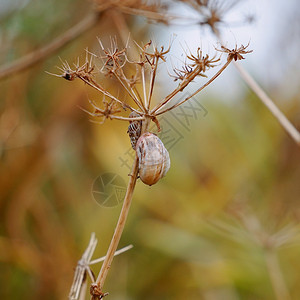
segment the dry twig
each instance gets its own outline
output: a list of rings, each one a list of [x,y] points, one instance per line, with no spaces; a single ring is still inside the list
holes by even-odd
[[[234,65],[245,82],[272,114],[283,128],[300,148],[300,133],[292,123],[288,119],[276,105],[263,89],[247,71],[246,71],[241,64],[234,62]],[[216,21],[211,24],[208,22],[207,24],[211,27],[212,31],[221,43],[221,48],[225,49],[224,48],[222,39],[219,31],[216,27],[216,23],[221,22],[223,18],[222,14],[220,10],[215,8],[211,8],[211,13],[219,16],[213,19]]]
[[[69,297],[70,300],[75,300],[79,299],[84,298],[86,286],[86,278],[88,274],[93,284],[95,283],[95,278],[93,273],[90,268],[91,265],[104,261],[106,257],[102,257],[91,261],[92,256],[95,250],[97,244],[97,240],[94,233],[92,233],[91,236],[88,247],[87,247],[77,265],[75,270],[73,282],[70,290]],[[119,250],[115,251],[114,256],[121,254],[127,251],[134,246],[130,245]]]
[[[181,70],[176,69],[174,73],[180,74],[179,82],[177,87],[165,97],[161,99],[154,107],[151,107],[156,80],[157,70],[160,64],[166,62],[166,55],[170,52],[171,42],[166,50],[164,47],[159,48],[153,45],[151,41],[141,46],[137,44],[139,55],[138,60],[129,60],[127,53],[127,45],[124,49],[119,49],[115,40],[111,39],[111,48],[106,50],[99,39],[99,43],[104,56],[97,56],[87,51],[86,60],[83,65],[75,64],[73,68],[65,61],[61,69],[62,74],[53,74],[64,79],[71,81],[79,79],[98,91],[103,95],[103,103],[102,107],[94,101],[89,101],[94,110],[93,112],[84,110],[90,115],[97,118],[110,119],[116,119],[126,121],[142,121],[142,127],[141,134],[148,132],[149,125],[152,120],[160,130],[160,127],[157,116],[175,108],[187,101],[206,87],[216,79],[228,66],[234,60],[244,59],[242,55],[249,53],[244,46],[230,50],[224,47],[220,51],[224,52],[227,56],[227,60],[211,78],[199,88],[194,91],[191,96],[184,99],[178,103],[168,107],[167,106],[173,99],[198,77],[206,77],[205,72],[209,69],[215,67],[220,58],[212,57],[211,59],[208,54],[204,56],[200,47],[195,55],[191,53],[186,58],[190,61],[184,65]],[[101,299],[107,294],[103,292],[104,284],[124,228],[129,210],[136,181],[138,177],[139,167],[139,162],[136,156],[131,172],[126,194],[121,212],[106,256],[96,281],[91,287],[90,292],[94,300]],[[131,99],[137,108],[128,103],[123,99],[115,96],[110,92],[101,84],[95,81],[94,76],[94,67],[92,62],[93,58],[100,58],[103,62],[102,73],[116,79],[120,86]],[[117,115],[127,109],[135,113],[134,116],[128,117]],[[135,75],[128,75],[128,70],[135,70]],[[139,92],[139,85],[141,85],[142,93]],[[149,85],[145,84],[148,79]],[[130,79],[135,78],[134,82]],[[141,78],[140,82],[137,78]]]
[[[12,63],[8,63],[0,68],[0,80],[5,78],[13,74],[23,71],[28,68],[36,64],[44,59],[70,42],[83,33],[87,30],[95,25],[98,19],[98,14],[94,13],[89,15],[85,18],[79,23],[75,25],[70,29],[65,32],[50,43],[45,46],[26,55],[17,60]]]
[[[272,100],[253,78],[240,64],[236,63],[234,63],[234,65],[240,74],[241,76],[247,84],[262,102],[273,115],[284,129],[286,131],[299,147],[300,147],[300,133],[276,105]]]

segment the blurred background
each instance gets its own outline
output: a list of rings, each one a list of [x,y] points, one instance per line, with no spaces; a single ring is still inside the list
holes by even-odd
[[[95,232],[98,242],[93,258],[105,256],[122,204],[111,207],[100,206],[93,198],[93,183],[102,174],[108,172],[121,176],[126,184],[132,159],[128,153],[131,144],[126,133],[128,123],[108,120],[102,125],[90,122],[90,116],[79,108],[89,108],[88,99],[102,99],[101,95],[91,90],[78,80],[69,81],[49,75],[45,71],[59,74],[60,58],[72,64],[79,57],[84,60],[86,47],[97,54],[100,50],[97,36],[109,47],[111,36],[116,37],[121,47],[128,36],[140,43],[152,40],[158,45],[168,46],[171,35],[175,34],[171,52],[167,59],[167,68],[160,71],[154,95],[159,100],[178,84],[168,75],[188,48],[192,52],[200,46],[212,55],[219,46],[209,27],[192,21],[202,18],[189,1],[165,1],[162,6],[153,8],[158,12],[186,16],[192,20],[169,24],[162,19],[154,21],[144,17],[140,12],[148,10],[138,1],[124,1],[123,5],[131,8],[130,13],[116,4],[108,10],[109,2],[74,0],[57,1],[1,0],[0,7],[0,203],[0,299],[67,299],[76,265],[89,242],[91,233]],[[133,249],[115,258],[105,285],[111,299],[299,299],[300,265],[300,204],[300,150],[239,76],[234,66],[230,66],[213,84],[192,99],[193,106],[186,106],[162,117],[161,123],[171,130],[169,149],[171,160],[171,168],[166,177],[154,186],[148,187],[138,180],[129,217],[119,247],[134,244]],[[224,18],[217,25],[223,40],[230,49],[249,42],[252,51],[241,64],[254,76],[298,130],[300,129],[299,51],[300,9],[297,1],[210,1],[224,10]],[[97,20],[91,19],[82,28],[82,34],[67,35],[70,41],[46,53],[36,52],[34,56],[41,55],[39,62],[23,70],[7,72],[13,62],[32,52],[45,47],[94,14],[96,9],[103,9]],[[113,90],[115,82],[103,76],[100,83]],[[191,85],[191,91],[207,79],[201,78]],[[100,265],[91,268],[98,275]]]

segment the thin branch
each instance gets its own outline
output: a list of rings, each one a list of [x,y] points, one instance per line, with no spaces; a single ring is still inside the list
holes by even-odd
[[[156,12],[133,8],[122,6],[123,7],[118,7],[119,10],[124,13],[132,15],[142,16],[148,19],[150,19],[163,22],[168,22],[172,20],[190,20],[190,18],[185,17],[177,15],[171,15],[169,14]]]
[[[11,63],[3,65],[0,69],[0,80],[9,76],[16,73],[23,71],[28,68],[36,64],[41,61],[73,40],[93,26],[95,25],[99,18],[99,13],[91,13],[86,17],[78,24],[73,26],[68,30],[47,45],[22,57]]]
[[[93,117],[102,117],[111,119],[115,119],[128,122],[129,121],[142,121],[146,119],[143,117],[136,117],[132,118],[119,116],[111,115],[106,115],[104,111],[104,110],[98,113],[93,113],[87,110],[82,107],[79,107],[81,110]],[[100,110],[99,108],[98,110]]]
[[[123,108],[124,106],[128,108],[132,111],[139,113],[141,113],[137,111],[137,110],[130,106],[131,105],[126,104],[111,94],[98,84],[94,81],[90,81],[84,78],[85,77],[78,76],[78,78],[85,82],[87,84],[100,92],[104,95],[108,97],[112,100],[114,100],[120,104]]]
[[[129,245],[120,249],[115,252],[114,256],[117,256],[133,248],[133,245]],[[105,256],[102,257],[97,259],[96,259],[90,262],[89,265],[95,264],[101,262],[105,260]]]
[[[149,111],[152,96],[154,88],[154,86],[156,75],[158,64],[159,58],[156,57],[155,65],[152,67],[150,81],[149,93],[147,103],[147,108]]]
[[[270,277],[271,282],[274,292],[276,299],[279,300],[285,299],[286,300],[290,300],[291,298],[282,273],[279,263],[278,258],[274,249],[264,249],[264,254],[268,272]]]
[[[144,111],[145,109],[143,104],[144,103],[139,101],[139,97],[136,95],[134,91],[130,86],[127,81],[125,79],[126,85],[125,84],[118,74],[114,71],[112,71],[112,73],[115,77],[118,80],[129,95],[140,109]],[[122,77],[126,79],[125,75],[121,69],[121,73]]]
[[[295,142],[300,147],[300,134],[298,130],[294,126],[280,110],[272,100],[247,71],[238,63],[234,61],[234,65],[238,71],[245,82],[252,90],[273,115],[284,129],[291,137]],[[222,46],[224,44],[218,32],[212,28],[214,33],[219,40]]]
[[[95,233],[92,233],[91,236],[88,247],[86,249],[83,254],[81,258],[78,262],[77,266],[75,270],[73,282],[70,291],[69,295],[69,299],[78,299],[80,292],[81,287],[84,280],[86,269],[88,266],[97,244],[97,240],[95,236]]]
[[[126,48],[127,48],[130,41],[129,36],[130,38],[130,31],[125,19],[122,13],[116,10],[111,10],[110,13],[121,38],[125,47]],[[136,98],[137,99],[133,98],[134,101],[138,100],[139,104],[138,102],[137,104],[141,110],[146,111],[146,103],[144,103],[139,92],[136,87],[135,84],[131,85],[128,82],[128,80],[125,76],[125,81],[126,81],[128,87],[132,92],[132,93]],[[126,55],[128,55],[132,52],[134,52],[135,47],[132,47],[130,53],[126,53]],[[133,97],[132,96],[126,87],[125,88],[131,97]],[[125,75],[123,71],[122,74],[124,78]],[[144,108],[141,108],[141,104],[142,106]],[[124,84],[121,81],[122,85]]]
[[[188,79],[187,78],[182,81],[175,90],[173,90],[170,94],[165,97],[163,101],[162,101],[151,110],[150,114],[153,114],[162,107],[166,105],[170,100],[174,98],[174,96],[185,88],[198,74],[199,73],[192,72]]]
[[[141,65],[142,82],[143,92],[144,97],[144,101],[147,113],[149,110],[149,101],[147,101],[146,90],[145,72],[144,65]]]
[[[88,285],[87,286],[87,281],[83,282],[83,283],[80,290],[80,294],[78,299],[81,300],[85,300],[86,298],[86,293]]]
[[[172,106],[156,113],[156,115],[159,115],[171,110],[179,106],[187,101],[193,97],[198,93],[201,91],[215,80],[228,66],[231,63],[232,59],[233,58],[227,60],[227,61],[218,72],[203,85],[197,90],[189,96],[183,100]],[[163,108],[167,103],[166,103],[159,108],[159,109]]]
[[[241,76],[247,84],[269,110],[278,121],[285,130],[291,137],[296,143],[299,147],[300,145],[300,134],[299,132],[294,126],[280,110],[271,99],[258,84],[253,78],[240,64],[236,63],[234,63],[234,65],[239,72]]]
[[[138,121],[145,120],[145,118],[144,117],[128,118],[129,117],[116,116],[112,115],[114,116],[109,116],[109,118],[114,119],[120,120],[123,121],[134,121],[134,120]]]
[[[113,260],[114,255],[120,240],[123,231],[130,207],[134,189],[135,188],[138,172],[138,158],[136,157],[132,168],[126,194],[124,200],[121,212],[116,226],[115,231],[110,244],[104,261],[98,276],[96,282],[98,289],[102,292],[105,281],[109,270]]]
[[[214,67],[214,63],[220,60],[213,57],[211,60],[207,54],[204,58],[202,55],[202,52],[199,47],[196,56],[192,55],[186,57],[193,62],[184,66],[185,70],[181,71],[184,73],[182,80],[175,90],[174,90],[168,95],[158,104],[151,110],[150,114],[153,114],[162,107],[166,105],[169,101],[173,99],[175,95],[182,91],[198,76],[205,76],[203,73],[208,69]],[[236,49],[235,53],[241,50],[240,49]],[[227,58],[231,60],[229,54]],[[170,45],[169,48],[170,50]]]
[[[96,264],[105,260],[105,256],[91,261],[94,252],[97,244],[97,240],[94,233],[92,233],[88,246],[84,252],[81,258],[78,262],[75,270],[73,282],[70,290],[69,297],[70,300],[85,299],[87,284],[86,275],[88,274],[93,283],[95,280],[94,275],[90,269],[90,265]],[[127,251],[134,246],[130,245],[115,251],[114,256],[119,255]]]

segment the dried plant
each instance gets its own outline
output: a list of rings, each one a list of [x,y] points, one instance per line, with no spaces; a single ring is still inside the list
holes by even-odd
[[[180,1],[187,4],[199,13],[199,17],[200,19],[198,23],[201,26],[205,25],[209,26],[222,45],[221,47],[224,51],[224,43],[222,40],[222,36],[218,27],[218,25],[227,23],[225,21],[226,13],[234,7],[240,1],[229,1],[223,2],[216,0],[199,1],[195,0],[184,0]],[[263,89],[245,69],[239,64],[234,63],[234,65],[238,71],[245,82],[252,90],[277,120],[284,129],[290,136],[295,142],[300,147],[300,133],[287,118],[276,105]],[[253,19],[250,17],[249,22]],[[239,54],[243,54],[241,51]]]
[[[178,1],[194,9],[200,16],[193,18],[189,18],[179,15],[171,15],[168,10],[170,5],[163,4],[159,1],[149,2],[138,0],[121,1],[115,0],[106,1],[102,0],[93,0],[94,9],[97,14],[89,16],[79,24],[59,37],[48,45],[38,50],[27,55],[13,63],[3,66],[0,70],[0,79],[23,70],[40,61],[95,24],[100,14],[107,11],[113,11],[133,15],[143,16],[149,20],[163,23],[167,25],[185,21],[184,25],[198,24],[200,26],[209,26],[218,39],[223,44],[220,32],[218,26],[226,23],[225,20],[226,13],[232,9],[239,1],[234,0],[230,1],[222,2],[218,0],[184,0]],[[300,143],[300,133],[285,116],[270,98],[253,78],[242,66],[235,64],[238,71],[247,84],[269,110],[299,147]],[[182,74],[175,69],[176,78],[181,78]],[[251,16],[249,20],[253,19]]]
[[[222,47],[221,51],[227,55],[227,60],[211,78],[189,96],[174,104],[175,96],[181,92],[198,77],[206,77],[206,72],[215,66],[221,60],[215,56],[203,55],[202,49],[198,48],[196,54],[190,53],[186,55],[186,62],[181,69],[175,68],[173,77],[179,81],[177,87],[168,94],[157,101],[153,101],[157,71],[161,64],[166,63],[166,58],[171,48],[171,41],[167,48],[155,46],[151,41],[143,45],[136,44],[138,55],[136,59],[130,61],[128,53],[131,49],[126,46],[120,50],[115,39],[111,39],[111,46],[106,50],[100,40],[101,55],[97,55],[86,50],[86,58],[84,63],[80,65],[78,61],[72,68],[67,62],[63,62],[61,69],[62,74],[53,74],[69,81],[79,79],[103,95],[103,104],[99,105],[96,101],[90,100],[93,111],[84,110],[90,115],[96,118],[100,118],[102,122],[108,119],[115,119],[130,122],[141,122],[140,135],[149,131],[149,126],[152,121],[160,128],[157,116],[173,109],[186,102],[216,79],[233,60],[243,59],[243,55],[251,52],[246,50],[247,46],[236,47],[232,50]],[[140,162],[137,154],[132,168],[126,194],[120,216],[104,262],[97,278],[91,289],[92,299],[101,299],[107,294],[103,292],[103,286],[124,228],[137,178],[140,171]],[[131,100],[130,102],[123,98],[117,96],[115,91],[109,91],[99,82],[95,80],[96,67],[93,61],[100,60],[102,64],[97,71],[117,81]],[[131,112],[130,116],[120,115],[128,110]]]
[[[175,68],[170,77],[179,84],[175,89],[165,96],[158,99],[154,97],[156,77],[160,64],[164,64],[170,48],[157,48],[151,42],[137,47],[139,54],[134,60],[131,54],[137,51],[127,46],[119,50],[116,41],[112,40],[111,49],[106,49],[99,40],[102,55],[97,55],[86,51],[86,59],[81,65],[78,60],[74,65],[70,66],[67,62],[63,62],[61,69],[62,73],[56,76],[72,81],[79,79],[89,86],[101,93],[103,97],[100,101],[90,100],[91,110],[82,109],[103,124],[106,120],[121,120],[135,124],[133,128],[134,132],[139,130],[136,139],[144,132],[148,131],[150,122],[154,122],[160,131],[160,126],[157,117],[162,114],[177,107],[187,101],[217,78],[232,61],[245,81],[272,113],[296,143],[300,146],[300,134],[246,70],[240,64],[236,64],[234,60],[241,60],[245,54],[250,52],[243,46],[231,49],[225,48],[220,28],[225,22],[226,13],[239,1],[195,0],[169,1],[172,5],[179,1],[184,5],[188,5],[198,13],[197,17],[189,18],[179,15],[170,14],[168,5],[162,5],[159,1],[145,2],[140,0],[116,1],[93,0],[95,10],[85,17],[77,24],[70,24],[70,29],[40,48],[14,62],[1,66],[0,71],[0,79],[16,74],[45,59],[71,41],[94,26],[105,15],[117,17],[112,19],[117,28],[117,22],[126,23],[124,14],[143,17],[152,22],[159,22],[166,25],[176,24],[208,26],[218,38],[221,44],[218,51],[223,53],[227,56],[227,60],[211,78],[199,88],[197,87],[192,95],[176,102],[184,89],[188,86],[193,86],[197,78],[206,77],[206,71],[216,65],[220,61],[217,56],[211,57],[203,54],[200,48],[194,53],[187,53],[186,62],[181,68]],[[240,234],[235,231],[227,231],[231,237],[251,236],[264,252],[268,269],[277,299],[289,299],[289,293],[285,285],[276,254],[276,250],[289,242],[294,234],[294,227],[285,228],[273,234],[268,233],[251,214],[238,212],[237,217],[244,228]],[[117,248],[126,220],[139,171],[139,162],[137,158],[133,165],[121,214],[112,240],[100,272],[97,279],[90,271],[90,259],[95,246],[95,240],[93,236],[89,245],[75,271],[75,283],[71,292],[78,296],[86,274],[89,274],[92,281],[91,292],[94,299],[102,299],[106,294],[103,290],[103,286]],[[19,173],[27,177],[27,171],[30,166],[34,171],[18,196],[13,198],[9,206],[8,220],[19,220],[19,224],[12,226],[12,241],[19,240],[20,232],[24,229],[20,226],[25,216],[18,213],[26,210],[28,196],[27,192],[31,185],[35,187],[33,193],[37,193],[36,189],[38,180],[45,169],[32,167],[48,161],[46,155],[41,151],[37,140],[31,155],[22,162],[18,158],[18,167],[12,176],[7,177],[7,168],[3,168],[2,185],[3,197],[9,190],[7,186],[13,186],[14,180],[21,182]],[[43,261],[44,255],[35,250],[31,249],[32,253],[28,250],[24,260],[34,267],[39,277],[47,277],[51,270],[47,268],[42,268],[46,271],[43,275],[36,265],[37,257]],[[97,78],[100,73],[117,81],[127,96],[120,97],[116,92],[106,88]],[[35,205],[29,208],[37,216],[42,211],[50,211],[46,201],[40,201],[39,206]],[[19,244],[13,242],[7,253],[21,253],[22,249]],[[43,232],[42,236],[51,244],[55,237],[51,234],[45,236]],[[44,217],[39,220],[40,228],[48,228]],[[56,254],[55,270],[62,262]],[[45,131],[45,136],[52,136],[50,126]],[[93,62],[104,61],[100,68]],[[67,241],[60,246],[60,250],[67,246]],[[80,299],[85,298],[82,290]],[[52,227],[48,232],[55,232]],[[218,223],[220,227],[225,225]],[[42,143],[45,138],[41,137]]]
[[[98,242],[95,236],[95,233],[92,233],[89,243],[81,258],[78,262],[75,270],[73,282],[70,291],[69,295],[69,299],[72,300],[84,299],[85,292],[87,281],[87,274],[93,283],[95,282],[95,278],[94,274],[91,269],[90,266],[98,263],[104,261],[105,257],[97,258],[99,259],[91,260],[91,259],[95,250],[97,243]],[[114,256],[119,255],[129,250],[134,246],[130,245],[115,252]],[[106,295],[108,294],[104,294],[104,296]]]
[[[218,25],[224,22],[224,14],[234,6],[235,2],[228,6],[220,5],[220,1],[182,1],[194,8],[200,15],[198,22],[199,26],[208,25],[221,42],[221,49],[215,49],[227,55],[227,60],[211,78],[189,96],[175,103],[175,97],[198,77],[206,77],[206,71],[216,66],[220,59],[215,56],[204,55],[199,47],[195,54],[191,53],[186,54],[186,63],[180,68],[174,68],[174,73],[170,76],[179,83],[176,88],[158,101],[153,101],[153,94],[155,86],[157,70],[160,65],[166,62],[166,57],[170,50],[171,42],[168,49],[155,47],[151,41],[143,45],[135,44],[138,48],[138,57],[132,60],[128,53],[131,49],[126,46],[120,50],[115,40],[111,39],[111,46],[106,50],[99,39],[102,55],[98,56],[87,51],[86,61],[82,65],[76,64],[72,69],[66,61],[60,70],[64,73],[57,76],[70,80],[80,79],[103,95],[103,104],[99,105],[96,101],[90,100],[93,111],[84,110],[90,115],[96,118],[101,118],[101,123],[108,119],[115,119],[132,122],[141,122],[140,134],[148,132],[150,121],[154,122],[160,131],[158,116],[179,106],[189,100],[216,79],[227,67],[231,62],[244,59],[244,55],[253,51],[246,50],[249,45],[237,47],[230,49],[224,46],[221,40]],[[134,162],[121,214],[105,259],[95,284],[91,288],[92,299],[100,299],[104,297],[103,286],[115,252],[123,231],[130,205],[133,192],[139,172],[139,160],[137,156]],[[113,9],[123,13],[142,15],[149,19],[163,22],[169,24],[175,20],[185,19],[178,16],[171,16],[167,14],[167,6],[161,7],[154,5],[145,5],[140,1],[121,2],[117,1],[95,1],[97,9],[101,10],[108,9]],[[121,98],[109,91],[100,83],[95,80],[95,66],[92,62],[97,59],[102,60],[102,65],[99,69],[99,72],[117,81],[131,101]],[[299,134],[283,115],[274,114],[293,138],[299,143]],[[124,116],[124,112],[128,110],[133,114]],[[245,80],[251,87],[250,80]],[[264,97],[260,97],[266,105]],[[274,109],[269,109],[274,113]],[[257,93],[258,88],[254,89]]]
[[[210,0],[181,0],[180,2],[191,7],[194,11],[198,13],[198,17],[186,19],[185,17],[178,15],[171,15],[168,11],[169,6],[162,6],[158,0],[156,5],[143,5],[141,1],[130,1],[122,3],[118,1],[109,1],[106,7],[114,8],[123,13],[144,16],[149,20],[153,20],[161,22],[167,25],[174,24],[184,21],[184,25],[198,24],[200,26],[208,26],[219,40],[223,48],[224,44],[221,37],[220,26],[226,24],[225,18],[227,13],[235,7],[240,2],[237,0],[228,1]],[[241,76],[247,84],[277,120],[299,147],[300,145],[300,133],[286,117],[267,94],[247,71],[239,64],[234,64]],[[179,70],[175,70],[175,80],[181,78],[182,74]],[[103,1],[99,0],[95,0],[96,3],[102,3],[98,8],[100,11],[103,9]],[[241,24],[247,22],[246,18],[243,23],[241,19]]]
[[[71,81],[77,78],[104,95],[102,107],[91,99],[89,102],[93,108],[93,112],[87,111],[91,116],[127,121],[143,121],[143,124],[147,124],[143,131],[147,131],[149,123],[152,121],[159,127],[157,116],[177,107],[191,98],[190,96],[175,104],[170,104],[177,94],[183,91],[197,77],[206,77],[205,72],[214,67],[221,60],[215,56],[211,57],[207,54],[203,55],[202,51],[199,47],[195,55],[191,53],[187,55],[187,62],[180,68],[174,68],[174,75],[169,75],[179,81],[180,81],[177,87],[162,99],[155,105],[151,106],[156,79],[157,70],[160,64],[166,62],[166,55],[169,53],[171,45],[166,49],[162,46],[160,49],[153,45],[151,41],[146,44],[141,46],[137,45],[139,50],[139,59],[131,61],[128,57],[128,48],[118,49],[116,41],[112,39],[110,49],[105,50],[100,40],[99,42],[104,55],[98,56],[87,51],[85,62],[81,66],[78,61],[73,68],[65,61],[60,69],[63,74],[51,74]],[[120,84],[124,91],[134,103],[135,107],[126,100],[121,98],[109,91],[100,83],[95,80],[95,66],[92,61],[100,58],[103,62],[103,66],[99,69],[99,73],[112,77]],[[244,50],[249,46],[242,46],[231,50],[222,46],[222,50],[217,50],[227,54],[227,62],[216,72],[214,76],[192,94],[192,97],[207,86],[222,73],[232,60],[240,60],[245,58],[242,55],[252,52]],[[126,117],[118,114],[126,111],[128,109],[137,114],[136,117]],[[152,46],[152,52],[149,47]],[[129,68],[128,74],[125,74]]]

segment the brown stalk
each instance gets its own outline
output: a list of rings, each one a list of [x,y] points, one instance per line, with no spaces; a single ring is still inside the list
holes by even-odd
[[[151,110],[151,114],[154,114],[158,109],[167,104],[170,100],[174,98],[174,96],[185,88],[199,73],[199,68],[196,68],[189,76],[189,77],[182,81],[175,90],[173,90],[170,94],[165,97],[163,101],[162,101]]]
[[[159,112],[156,112],[156,116],[157,116],[173,109],[179,106],[184,103],[190,99],[194,96],[201,91],[215,80],[228,66],[232,61],[232,58],[231,58],[227,60],[227,61],[217,73],[209,80],[197,90],[189,96],[183,100],[174,105]],[[166,105],[168,103],[166,103],[159,108],[159,109]]]
[[[283,276],[275,249],[264,249],[264,254],[268,272],[269,274],[274,293],[277,300],[283,300],[281,299],[290,300],[291,298]]]
[[[144,106],[145,106],[147,111],[149,111],[149,101],[147,101],[146,85],[145,78],[145,70],[144,65],[141,66],[142,82],[143,90],[144,102]]]
[[[151,43],[151,41],[142,47],[138,46],[141,52],[140,55],[141,60],[133,62],[126,60],[137,67],[141,67],[143,91],[144,93],[144,104],[135,85],[136,81],[127,78],[122,68],[125,64],[119,62],[121,55],[126,56],[125,52],[127,47],[119,51],[114,40],[112,43],[112,50],[106,51],[103,47],[100,40],[100,45],[106,56],[106,61],[104,66],[108,68],[109,73],[114,75],[126,91],[135,101],[141,111],[136,110],[111,94],[93,79],[93,72],[94,68],[88,58],[83,66],[75,65],[75,70],[72,70],[67,62],[63,63],[62,71],[62,75],[53,75],[70,80],[78,78],[112,100],[109,102],[103,101],[104,108],[98,107],[96,103],[89,101],[96,111],[87,113],[95,117],[100,117],[123,120],[125,121],[142,120],[142,126],[141,133],[147,132],[150,122],[154,121],[159,129],[159,125],[156,116],[174,108],[184,103],[211,83],[224,71],[233,59],[243,59],[242,54],[248,53],[243,46],[238,49],[230,50],[225,48],[220,51],[228,53],[227,61],[215,75],[190,96],[179,103],[171,107],[157,113],[158,110],[163,108],[175,95],[181,91],[198,76],[205,76],[204,73],[209,68],[214,67],[214,63],[220,59],[209,59],[208,55],[203,56],[199,47],[196,55],[186,56],[193,62],[184,66],[183,71],[184,76],[178,86],[151,111],[149,113],[150,101],[154,91],[155,80],[159,59],[165,61],[165,56],[170,50],[170,46],[165,52],[163,47],[159,50],[155,46],[153,53],[146,52]],[[103,289],[105,281],[113,260],[115,253],[123,232],[128,215],[134,190],[138,176],[139,168],[139,163],[136,155],[132,168],[123,205],[104,261],[96,281],[91,285],[90,292],[92,296],[92,300],[102,299],[108,293],[103,293]],[[132,111],[136,112],[140,117],[131,118],[113,115],[120,112],[120,108],[115,106],[118,102],[123,108],[127,107]],[[145,76],[146,66],[150,68],[150,87],[147,95]],[[113,70],[109,68],[113,66]]]
[[[0,72],[0,80],[9,76],[16,73],[23,71],[28,68],[36,64],[64,46],[93,26],[95,25],[99,18],[99,13],[91,13],[86,17],[79,23],[75,25],[71,28],[55,39],[47,45],[22,57],[11,63],[6,64],[1,67]]]
[[[174,90],[168,95],[158,104],[151,110],[151,114],[155,114],[157,110],[166,105],[169,101],[173,99],[175,95],[184,90],[196,77],[200,75],[201,77],[201,72],[205,72],[205,67],[203,67],[203,61],[202,64],[195,63],[196,66],[195,69],[188,73],[187,75],[178,86],[175,90]]]
[[[235,62],[234,61],[234,65],[246,83],[269,110],[277,120],[284,129],[290,136],[295,142],[299,147],[300,145],[300,133],[281,111],[272,100],[265,92],[248,72],[239,64]]]
[[[97,90],[103,94],[104,95],[117,102],[123,106],[125,105],[124,102],[121,101],[117,98],[108,92],[98,84],[94,81],[93,80],[91,81],[84,78],[85,77],[78,76],[78,78],[79,78],[87,84],[93,88]],[[138,113],[138,111],[129,105],[127,104],[126,103],[126,107],[130,108],[129,109]]]
[[[74,274],[73,282],[69,294],[69,300],[85,299],[87,284],[87,274],[94,283],[95,278],[90,266],[96,264],[105,260],[105,256],[97,259],[91,260],[97,244],[97,240],[94,232],[91,235],[90,241],[88,246],[84,252],[80,260],[78,262]],[[134,246],[130,245],[118,250],[113,255],[116,256],[121,254],[127,251]]]
[[[257,96],[261,101],[273,115],[277,120],[283,128],[300,148],[300,133],[281,111],[272,100],[260,86],[255,80],[238,62],[234,62],[234,65],[247,85]],[[219,40],[222,46],[223,42],[217,30],[212,27],[213,32]]]
[[[117,31],[118,31],[124,45],[126,45],[130,42],[129,38],[130,34],[130,31],[123,15],[120,11],[114,10],[113,10],[109,12],[115,24]],[[147,107],[145,93],[145,80],[144,67],[142,63],[141,66],[141,70],[143,86],[144,99],[144,103],[141,96],[134,83],[132,86],[128,84],[128,82],[125,77],[125,80],[128,86],[132,91],[134,95],[135,95],[142,105],[143,109],[139,106],[143,111],[145,111]],[[132,47],[131,50],[134,51],[135,47]],[[131,53],[126,53],[127,56]],[[138,57],[138,55],[140,54],[136,53]]]
[[[128,27],[124,17],[122,13],[118,11],[114,10],[110,12],[110,13],[114,21],[116,27],[122,40],[124,45],[128,42],[128,38],[130,35],[130,31]],[[140,63],[142,79],[143,92],[144,102],[143,102],[139,93],[134,84],[132,88],[135,91],[143,107],[144,112],[145,111],[149,111],[149,104],[147,101],[146,92],[145,75],[145,71],[144,64]],[[135,49],[135,46],[130,49]],[[138,55],[139,57],[139,53],[135,53]]]
[[[133,8],[122,6],[123,7],[119,7],[119,10],[127,14],[141,16],[145,17],[148,19],[150,19],[163,22],[168,22],[172,20],[181,19],[188,19],[177,15],[170,15],[162,13]]]
[[[111,115],[111,114],[107,116],[107,118],[112,119],[121,120],[119,121],[124,121],[128,122],[129,121],[140,120],[142,121],[146,119],[143,117],[138,117],[132,118],[120,116]],[[81,107],[80,108],[80,109],[91,116],[96,117],[106,117],[105,114],[106,113],[102,110],[98,113],[93,113]]]
[[[106,278],[114,257],[114,255],[118,245],[123,232],[128,214],[130,207],[134,189],[135,188],[138,172],[138,158],[136,157],[134,162],[132,168],[126,194],[124,200],[121,212],[110,244],[104,261],[98,276],[96,282],[98,289],[102,292],[103,288]]]
[[[145,103],[144,103],[142,98],[135,84],[133,85],[131,86],[133,87],[131,87],[137,96],[139,100],[142,104],[143,108],[143,111],[145,111]]]
[[[144,17],[149,20],[155,21],[167,24],[173,23],[171,24],[176,25],[183,25],[179,22],[177,23],[172,21],[176,20],[179,21],[188,21],[187,25],[192,25],[199,24],[199,19],[194,17],[188,16],[189,17],[177,15],[167,13],[167,10],[165,13],[161,12],[157,12],[159,11],[157,10],[163,11],[162,7],[156,9],[157,11],[153,10],[148,10],[141,8],[136,8],[123,5],[118,5],[118,4],[113,6],[109,4],[107,5],[99,5],[97,6],[98,10],[102,11],[107,9],[112,8],[113,11],[118,11],[118,12],[134,16],[140,16]]]
[[[139,97],[135,94],[134,90],[130,86],[126,80],[125,82],[127,83],[125,84],[117,73],[118,72],[112,71],[113,74],[116,78],[121,84],[129,95],[131,97],[141,110],[143,110],[144,106],[143,102],[141,101],[139,101]],[[126,77],[122,70],[120,70],[123,78],[127,78]]]
[[[158,65],[158,60],[160,59],[156,58],[155,64],[152,70],[151,71],[150,85],[148,98],[147,103],[147,108],[149,111],[152,96],[154,88],[155,79],[156,77],[156,73]]]

